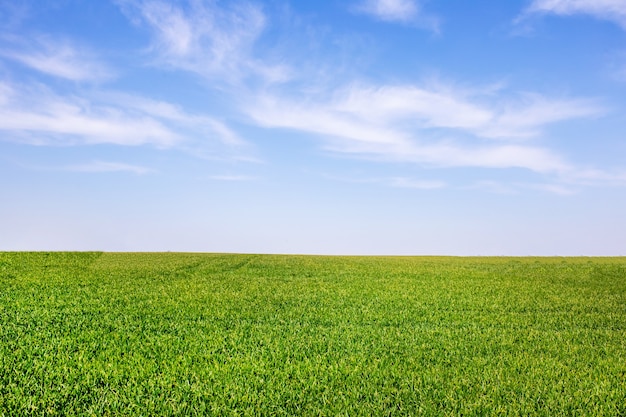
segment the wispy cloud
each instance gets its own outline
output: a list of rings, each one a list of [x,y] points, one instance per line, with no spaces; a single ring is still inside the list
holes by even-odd
[[[565,185],[556,183],[536,183],[534,184],[522,184],[518,185],[522,188],[525,188],[562,196],[573,195],[578,192],[570,186]]]
[[[569,171],[562,177],[562,181],[567,184],[577,184],[593,186],[603,185],[616,186],[626,186],[626,169],[611,170],[592,168],[578,168]]]
[[[56,34],[32,33],[19,27],[0,30],[0,60],[12,64],[4,68],[16,74],[0,81],[0,140],[34,145],[61,146],[104,144],[126,146],[148,145],[162,149],[175,149],[205,159],[254,160],[250,154],[251,148],[225,121],[204,112],[190,113],[172,102],[152,99],[138,94],[117,92],[100,84],[116,76],[116,71],[97,54],[95,50],[71,37]],[[202,59],[208,39],[215,35],[215,44],[223,42],[222,47],[232,41],[234,52],[244,43],[227,39],[231,27],[249,30],[249,20],[223,22],[221,14],[208,18],[207,13],[218,6],[192,1],[187,9],[180,2],[168,9],[168,3],[155,1],[122,1],[129,9],[131,5],[145,12],[151,23],[163,30],[154,37],[153,51],[162,59],[167,58],[184,66],[195,62],[197,71],[206,63],[213,62],[218,52]],[[115,170],[129,167],[91,164],[88,169],[101,170]],[[225,67],[230,57],[224,56],[224,62],[216,65],[228,74],[231,69]],[[34,75],[24,71],[24,66],[38,73]],[[72,83],[60,82],[49,77],[73,81]],[[226,25],[222,34],[214,27]],[[191,37],[187,48],[185,39],[186,33]],[[185,25],[189,23],[195,23],[185,32]],[[204,28],[211,21],[213,26]],[[138,12],[141,19],[145,16]]]
[[[141,175],[153,172],[153,170],[142,166],[128,164],[116,162],[97,161],[93,161],[88,163],[68,166],[62,168],[67,171],[90,173],[126,172]]]
[[[232,153],[231,151],[245,151],[247,143],[224,123],[210,116],[191,114],[170,103],[122,93],[59,94],[42,85],[12,85],[0,82],[0,131],[4,132],[3,138],[23,143],[42,145],[76,145],[109,144],[128,146],[149,145],[161,148],[191,149],[215,154]]]
[[[373,87],[351,85],[328,98],[299,100],[277,96],[266,95],[246,109],[248,113],[261,126],[288,128],[317,135],[324,141],[326,149],[338,152],[387,160],[406,161],[442,167],[524,168],[538,172],[560,172],[570,169],[560,156],[545,148],[520,144],[518,140],[538,137],[547,125],[561,121],[601,114],[604,109],[592,100],[570,99],[554,99],[537,95],[524,95],[518,100],[511,100],[509,94],[494,98],[492,91],[488,96],[479,91],[469,92],[449,86],[445,88],[419,87],[414,85]]]
[[[42,86],[10,86],[6,84],[0,84],[0,131],[6,132],[4,136],[22,142],[34,144],[57,144],[62,145],[107,143],[121,145],[135,145],[150,144],[161,147],[167,147],[181,141],[182,137],[154,117],[105,103],[95,103],[87,99],[74,96],[61,96]]]
[[[338,175],[322,174],[323,177],[329,180],[359,184],[372,184],[381,185],[394,188],[406,188],[422,190],[433,190],[447,187],[449,185],[446,182],[439,180],[416,178],[404,176],[388,177],[365,177],[361,176],[357,177],[352,176]]]
[[[425,180],[403,177],[392,177],[388,182],[390,186],[397,188],[409,188],[427,190],[437,189],[445,187],[446,183],[442,181],[430,180]]]
[[[382,20],[393,21],[409,21],[415,18],[419,12],[419,8],[417,4],[414,0],[365,0],[355,6],[355,10],[369,14]]]
[[[529,138],[541,136],[545,127],[555,123],[581,118],[597,117],[605,114],[606,110],[602,104],[594,99],[568,98],[553,98],[534,93],[520,93],[499,102],[493,109],[494,117],[487,123],[475,132],[485,137],[498,138]]]
[[[231,175],[225,174],[227,175],[215,175],[207,177],[211,180],[219,181],[240,182],[254,181],[258,179],[257,177],[246,175]]]
[[[353,11],[371,16],[379,20],[389,22],[395,22],[407,24],[415,24],[437,32],[439,31],[439,20],[423,13],[420,6],[419,2],[415,0],[362,0],[353,6]]]
[[[134,20],[150,28],[154,36],[153,44],[151,49],[159,61],[173,68],[189,71],[205,76],[233,82],[250,76],[254,76],[269,82],[283,81],[289,78],[289,69],[279,64],[273,64],[254,58],[254,44],[265,28],[266,18],[259,6],[248,3],[234,3],[226,7],[219,7],[212,2],[193,1],[176,3],[154,0],[122,0],[118,2],[126,13]]]
[[[291,79],[290,68],[297,67],[286,53],[280,66],[263,56],[259,43],[269,24],[262,9],[251,3],[178,2],[173,3],[156,0],[122,0],[120,4],[127,15],[151,30],[153,37],[152,50],[159,62],[175,69],[187,71],[222,82],[244,82],[244,89],[223,89],[233,97],[233,109],[249,116],[253,124],[269,128],[291,129],[320,139],[325,150],[335,153],[382,161],[401,161],[436,167],[520,168],[543,174],[561,175],[575,168],[557,152],[541,145],[540,140],[552,124],[580,118],[597,117],[606,112],[601,103],[594,99],[547,96],[543,94],[511,91],[502,86],[472,87],[466,88],[450,83],[392,85],[349,83],[333,80],[328,86],[321,82],[307,82],[299,75],[300,95],[288,85],[275,82]],[[353,4],[353,10],[385,21],[408,23],[426,19],[418,1],[400,0],[367,0]],[[158,113],[176,114],[176,110],[147,103],[129,103],[158,118]],[[204,122],[224,139],[237,136],[220,123]],[[265,80],[261,86],[248,82],[255,79]],[[314,71],[307,78],[319,80]],[[415,182],[416,186],[432,186]]]
[[[31,37],[8,38],[5,46],[0,49],[0,56],[10,59],[35,70],[45,74],[74,81],[97,81],[113,77],[113,71],[95,57],[95,54],[85,47],[80,47],[65,39],[57,39],[47,36],[35,36]]]
[[[569,15],[584,14],[592,16],[596,18],[615,22],[626,30],[626,3],[622,0],[533,0],[524,13],[522,17],[535,14],[553,14],[565,16]]]
[[[518,192],[515,187],[510,184],[501,181],[487,180],[482,180],[475,182],[468,186],[464,187],[465,189],[474,190],[480,190],[485,191],[490,193],[508,195],[517,194]]]
[[[147,115],[156,119],[165,121],[169,123],[174,123],[179,129],[183,129],[194,132],[196,136],[213,141],[217,141],[227,146],[236,147],[243,147],[248,145],[238,134],[223,122],[213,117],[205,115],[190,114],[184,111],[178,106],[171,103],[134,95],[121,93],[105,93],[97,95],[97,97],[116,104],[118,106]]]
[[[338,129],[349,124],[352,129],[364,131],[360,134],[355,131],[352,135],[364,139],[380,137],[380,132],[369,128],[403,125],[419,129],[451,129],[468,132],[481,137],[499,139],[509,139],[530,138],[538,136],[547,125],[576,118],[595,116],[604,113],[604,108],[593,99],[548,98],[539,94],[505,92],[495,98],[492,91],[485,92],[480,90],[468,91],[453,85],[423,87],[412,85],[372,86],[352,85],[337,92],[324,102],[311,103],[303,100],[303,104],[290,103],[288,107],[295,110],[310,111],[320,119],[325,119],[329,122],[316,128],[323,131],[329,124]],[[280,101],[275,98],[265,99],[266,106],[280,105]],[[371,125],[361,129],[348,122],[356,119],[360,126]],[[286,124],[297,123],[297,117],[295,122],[285,121]]]
[[[431,166],[450,167],[524,168],[537,172],[564,172],[571,168],[557,153],[536,144],[528,145],[521,141],[540,138],[551,124],[579,118],[600,116],[605,111],[595,99],[556,98],[534,93],[504,91],[491,87],[466,89],[449,83],[429,85],[378,85],[353,83],[332,89],[327,86],[303,86],[304,95],[276,93],[274,88],[255,88],[248,84],[242,99],[233,101],[256,124],[264,127],[293,129],[322,139],[325,150],[361,157],[391,161],[408,161]],[[175,68],[221,79],[239,80],[256,77],[276,80],[282,78],[267,75],[280,68],[255,58],[258,42],[268,24],[262,10],[252,3],[220,4],[209,2],[185,2],[173,3],[156,0],[121,0],[120,4],[127,14],[152,30],[154,37],[153,50],[161,61]],[[354,9],[386,21],[408,22],[424,16],[416,0],[363,0],[354,5]],[[229,131],[213,123],[213,130],[229,138]],[[166,109],[167,114],[176,113]]]

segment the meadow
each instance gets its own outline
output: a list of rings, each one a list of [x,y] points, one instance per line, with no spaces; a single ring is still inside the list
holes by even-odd
[[[147,415],[292,416],[438,416],[443,415],[626,416],[626,258],[487,258],[423,257],[345,257],[160,253],[35,253],[0,253],[0,416],[41,415]]]

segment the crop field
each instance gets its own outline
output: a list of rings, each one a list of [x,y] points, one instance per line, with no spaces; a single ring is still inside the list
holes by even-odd
[[[343,257],[157,253],[0,253],[0,416],[41,415],[225,415],[328,416],[457,415],[626,416],[626,258],[460,258],[438,257]]]

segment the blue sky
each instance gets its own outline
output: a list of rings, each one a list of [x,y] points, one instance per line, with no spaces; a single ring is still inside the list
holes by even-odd
[[[421,1],[417,0],[256,1],[60,0],[19,2],[0,0],[0,250],[186,251],[331,254],[466,255],[626,255],[626,1],[620,0]]]

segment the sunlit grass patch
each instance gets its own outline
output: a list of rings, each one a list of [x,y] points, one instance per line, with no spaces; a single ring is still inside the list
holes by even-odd
[[[163,415],[608,415],[626,415],[626,258],[449,258],[427,257],[334,257],[201,254],[57,253],[0,253],[0,414]]]

